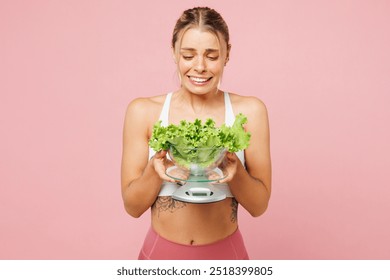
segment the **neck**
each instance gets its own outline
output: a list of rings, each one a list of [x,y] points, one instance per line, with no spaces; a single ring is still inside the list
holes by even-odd
[[[181,88],[178,92],[178,96],[181,100],[183,103],[183,109],[189,106],[195,114],[200,114],[205,113],[209,110],[213,108],[215,108],[216,105],[220,100],[223,92],[218,89],[214,91],[208,93],[202,94],[195,94]]]

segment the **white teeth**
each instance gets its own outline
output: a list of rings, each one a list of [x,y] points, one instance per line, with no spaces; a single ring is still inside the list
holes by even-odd
[[[201,83],[205,82],[209,79],[205,78],[191,77],[190,77],[190,79],[196,82]]]

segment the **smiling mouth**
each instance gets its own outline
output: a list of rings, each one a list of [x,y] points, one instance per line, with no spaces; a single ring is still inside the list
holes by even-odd
[[[192,83],[196,84],[197,85],[203,85],[205,84],[212,79],[212,77],[208,78],[202,78],[198,77],[188,76],[188,77]]]

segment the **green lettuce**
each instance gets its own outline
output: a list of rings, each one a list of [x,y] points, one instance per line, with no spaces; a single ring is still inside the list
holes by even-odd
[[[198,118],[193,122],[183,120],[177,125],[171,124],[167,126],[162,126],[160,121],[156,122],[153,127],[153,131],[148,145],[157,152],[161,150],[167,150],[171,149],[176,161],[180,161],[181,165],[187,165],[192,162],[196,162],[202,166],[206,166],[214,161],[219,155],[221,149],[225,149],[230,152],[237,152],[246,149],[249,145],[250,137],[250,133],[245,131],[243,126],[247,121],[247,117],[241,113],[236,116],[234,123],[231,127],[224,124],[220,127],[215,127],[215,121],[209,118],[203,123]]]

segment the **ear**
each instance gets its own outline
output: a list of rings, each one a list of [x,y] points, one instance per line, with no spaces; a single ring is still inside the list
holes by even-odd
[[[227,52],[226,54],[225,67],[226,65],[229,60],[230,56],[231,44],[228,44],[227,47]]]
[[[171,46],[172,56],[175,63],[176,65],[177,63],[177,59],[175,51],[176,50],[172,47]]]

